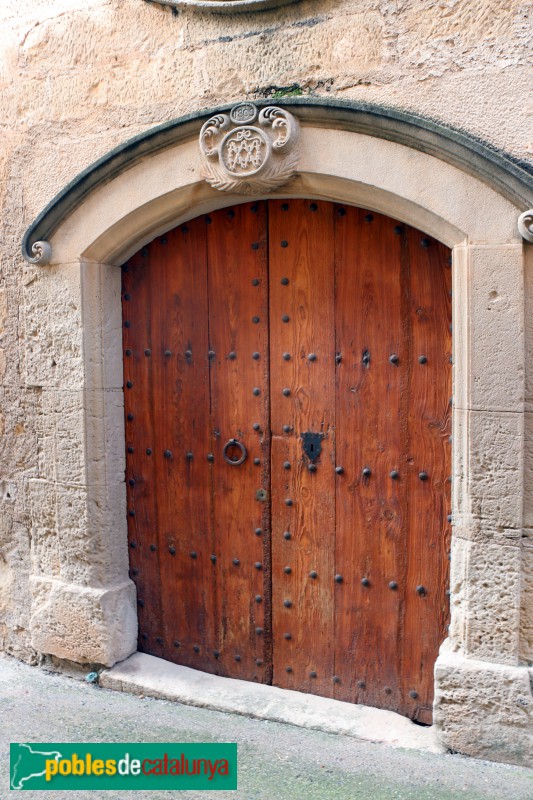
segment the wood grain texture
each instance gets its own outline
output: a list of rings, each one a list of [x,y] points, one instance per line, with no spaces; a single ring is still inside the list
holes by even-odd
[[[426,723],[431,721],[434,663],[448,623],[451,385],[451,277],[449,249],[421,233],[376,213],[315,200],[274,201],[243,204],[199,218],[160,237],[130,259],[123,269],[124,360],[128,518],[131,575],[137,586],[139,602],[139,649],[202,670],[390,709]],[[224,445],[234,438],[247,449],[247,459],[238,467],[224,461]],[[311,461],[304,451],[302,435],[309,432],[322,435],[320,457]],[[237,457],[238,447],[229,447],[229,457]]]
[[[335,432],[334,287],[333,208],[330,204],[300,200],[270,202],[269,208],[269,231],[272,457],[272,565],[273,677],[275,685],[330,696],[333,692],[333,657],[335,502],[334,494]],[[309,460],[303,453],[302,436],[306,431],[323,435],[321,455],[316,463],[316,472],[309,472]],[[286,530],[292,535],[288,541],[283,535]]]

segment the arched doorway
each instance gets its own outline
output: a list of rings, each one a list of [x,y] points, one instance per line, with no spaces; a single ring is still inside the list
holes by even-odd
[[[139,650],[205,671],[391,709],[423,722],[431,722],[434,664],[447,628],[450,519],[451,252],[436,240],[378,213],[319,200],[275,200],[242,204],[203,215],[153,240],[123,266],[123,331],[130,567],[139,597]]]

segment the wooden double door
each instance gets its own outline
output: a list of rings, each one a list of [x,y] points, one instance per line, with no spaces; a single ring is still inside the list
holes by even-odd
[[[138,589],[139,650],[200,670],[394,710],[425,723],[431,720],[434,661],[447,629],[450,514],[451,275],[449,250],[430,237],[381,215],[345,205],[305,200],[249,202],[199,217],[152,241],[123,266],[123,319],[127,502],[131,575]]]

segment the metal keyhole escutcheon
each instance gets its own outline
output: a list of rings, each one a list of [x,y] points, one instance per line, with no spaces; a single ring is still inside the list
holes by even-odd
[[[247,456],[247,451],[244,445],[236,439],[231,439],[224,445],[223,452],[224,459],[227,463],[234,466],[239,466],[244,462]],[[229,452],[235,448],[240,451],[240,455],[236,458],[230,457]]]

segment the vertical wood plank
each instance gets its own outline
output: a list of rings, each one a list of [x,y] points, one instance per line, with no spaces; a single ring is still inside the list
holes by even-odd
[[[274,684],[331,697],[333,690],[333,621],[335,516],[334,493],[335,435],[335,374],[333,321],[333,210],[331,204],[299,200],[269,202],[269,230],[272,438],[272,592]],[[308,470],[309,461],[302,453],[302,434],[309,431],[323,435],[321,454],[314,473]]]
[[[212,477],[218,582],[220,589],[220,621],[216,644],[221,674],[264,682],[270,681],[271,640],[270,619],[270,520],[268,496],[270,487],[270,438],[268,364],[268,289],[265,203],[248,203],[211,214],[207,234],[210,349],[216,354],[210,363],[211,418],[212,432],[211,450],[213,454]],[[223,456],[224,445],[234,438],[247,448],[247,458],[241,466],[228,465]],[[239,449],[230,447],[228,457],[237,458]],[[257,500],[259,490],[266,492],[264,501]]]
[[[395,233],[393,221],[380,215],[340,205],[336,213],[336,350],[340,357],[337,369],[337,435],[338,461],[345,470],[337,479],[336,569],[344,575],[342,591],[337,593],[335,612],[335,668],[340,679],[334,695],[340,699],[399,710],[401,706],[400,687],[400,621],[404,576],[406,476],[401,463],[402,420],[400,404],[407,343],[402,328],[402,287],[400,281],[400,258],[401,236]],[[390,478],[395,470],[399,478]]]

